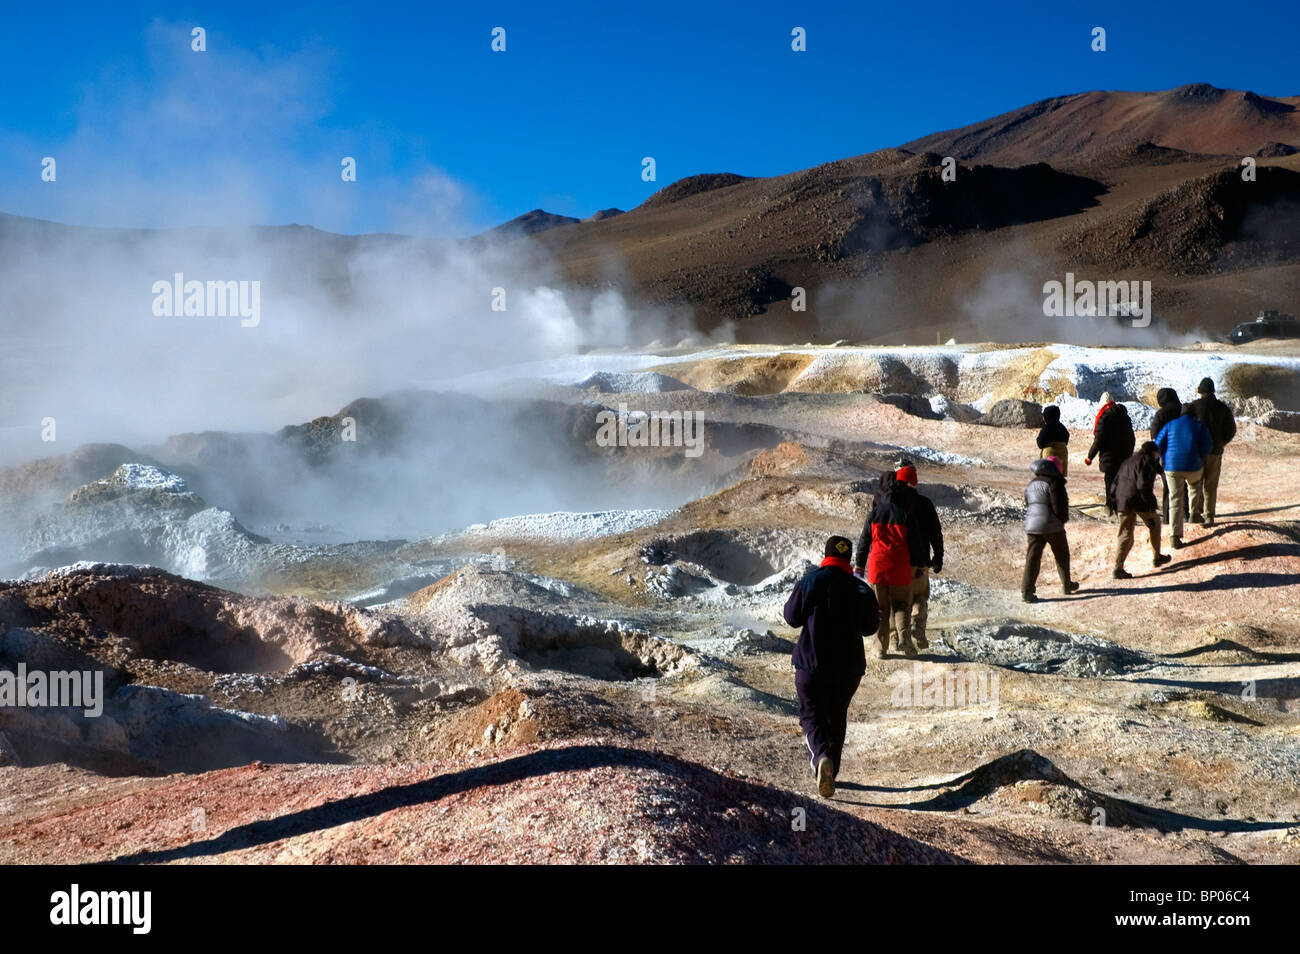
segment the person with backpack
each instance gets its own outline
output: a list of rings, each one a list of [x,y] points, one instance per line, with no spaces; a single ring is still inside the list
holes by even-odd
[[[1039,458],[1031,467],[1034,476],[1026,487],[1025,496],[1026,509],[1025,530],[1028,538],[1025,567],[1022,582],[1022,600],[1027,603],[1037,603],[1036,586],[1044,550],[1049,545],[1056,562],[1063,593],[1068,596],[1078,591],[1080,584],[1071,578],[1069,548],[1065,525],[1069,519],[1069,504],[1066,483],[1054,458]]]
[[[1061,421],[1061,407],[1055,404],[1049,404],[1042,407],[1041,411],[1044,422],[1038,433],[1036,441],[1042,458],[1055,457],[1061,462],[1062,476],[1068,476],[1068,444],[1070,436],[1069,431]]]
[[[786,624],[802,629],[792,654],[800,723],[821,797],[833,797],[847,730],[849,704],[867,668],[863,640],[878,629],[878,605],[870,587],[853,573],[851,562],[852,542],[842,536],[832,536],[827,540],[821,565],[807,573],[796,585],[783,608]]]
[[[1182,536],[1187,515],[1182,492],[1185,486],[1191,486],[1194,499],[1200,493],[1205,458],[1213,448],[1213,439],[1209,431],[1197,418],[1193,404],[1185,404],[1182,415],[1166,424],[1162,429],[1155,442],[1162,456],[1164,470],[1171,482],[1171,495],[1174,505],[1172,524],[1172,547],[1177,550],[1184,545]]]
[[[1214,381],[1207,377],[1201,380],[1198,387],[1199,397],[1194,403],[1197,418],[1208,428],[1213,441],[1213,447],[1205,458],[1201,485],[1202,493],[1193,493],[1191,503],[1191,523],[1203,523],[1207,527],[1213,527],[1215,522],[1217,495],[1225,446],[1233,440],[1237,430],[1235,417],[1229,406],[1216,397]]]
[[[1173,557],[1161,553],[1161,522],[1155,494],[1155,483],[1158,476],[1163,484],[1163,470],[1156,442],[1146,441],[1141,448],[1121,465],[1116,475],[1115,486],[1116,505],[1120,515],[1115,561],[1112,576],[1116,579],[1129,579],[1133,576],[1125,568],[1124,564],[1133,547],[1136,522],[1141,519],[1148,531],[1153,552],[1153,567],[1158,568],[1169,562]]]
[[[877,634],[879,659],[887,658],[891,623],[896,631],[900,649],[909,659],[918,655],[911,636],[911,614],[913,567],[927,565],[929,558],[928,540],[918,512],[916,491],[893,472],[882,478],[883,491],[877,495],[859,538],[855,558],[855,569],[874,587],[881,614]]]
[[[943,565],[944,547],[942,528],[935,506],[929,497],[918,492],[915,495],[915,512],[924,547],[924,561],[912,567],[912,579],[909,609],[911,616],[911,638],[917,649],[927,649],[929,644],[926,634],[928,619],[928,603],[930,596],[930,572],[940,573]],[[909,463],[896,471],[896,480],[916,489],[918,483],[918,475],[915,466]],[[895,631],[901,647],[902,633]]]
[[[1113,515],[1116,511],[1113,496],[1114,477],[1120,465],[1133,454],[1136,441],[1130,417],[1126,405],[1117,402],[1101,419],[1092,445],[1085,459],[1085,465],[1091,465],[1093,458],[1097,458],[1099,467],[1103,474],[1107,513]]]

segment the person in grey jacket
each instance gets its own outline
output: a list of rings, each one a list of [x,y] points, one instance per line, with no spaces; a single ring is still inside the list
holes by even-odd
[[[1025,528],[1028,540],[1025,567],[1022,582],[1022,599],[1028,603],[1037,602],[1036,589],[1044,549],[1049,545],[1055,559],[1064,594],[1069,595],[1079,590],[1079,582],[1071,580],[1069,548],[1065,526],[1069,518],[1069,504],[1065,481],[1054,457],[1034,461],[1031,467],[1034,476],[1026,487],[1025,496],[1026,509]]]

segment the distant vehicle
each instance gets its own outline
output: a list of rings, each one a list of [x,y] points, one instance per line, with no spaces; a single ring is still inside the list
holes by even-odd
[[[1239,324],[1228,334],[1227,339],[1230,343],[1237,344],[1264,338],[1300,338],[1300,323],[1294,316],[1282,314],[1276,310],[1263,310],[1254,321]]]

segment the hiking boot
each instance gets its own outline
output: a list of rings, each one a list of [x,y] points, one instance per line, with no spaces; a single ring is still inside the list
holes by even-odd
[[[917,649],[910,638],[900,638],[900,649],[907,658],[915,658],[918,654]]]
[[[1190,517],[1189,522],[1195,524],[1205,524],[1205,519],[1200,515],[1195,514]]]
[[[1080,582],[1072,580],[1063,588],[1064,595],[1070,595],[1078,591],[1080,587]]]
[[[1033,592],[1028,594],[1022,594],[1022,602],[1031,604],[1039,602],[1039,598]]]
[[[1204,522],[1203,526],[1206,528],[1213,528],[1215,525],[1215,519],[1212,517],[1207,517]]]
[[[1113,570],[1112,577],[1118,580],[1132,579],[1133,574],[1122,568],[1117,568]]]
[[[1158,568],[1167,564],[1172,560],[1172,556],[1169,554],[1158,554],[1153,559],[1153,566]]]
[[[913,642],[918,649],[927,649],[930,645],[928,640],[924,635],[918,634],[913,634]]]
[[[1171,545],[1173,549],[1180,549],[1185,546],[1184,542],[1181,537],[1174,537],[1172,540]]]
[[[818,760],[817,769],[817,780],[819,795],[824,798],[831,798],[835,792],[835,784],[832,761],[827,755]]]

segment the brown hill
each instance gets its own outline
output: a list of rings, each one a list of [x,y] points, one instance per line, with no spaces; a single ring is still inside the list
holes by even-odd
[[[697,175],[664,186],[631,211],[606,210],[582,221],[535,210],[466,243],[480,250],[493,240],[534,243],[571,283],[590,292],[616,285],[633,304],[687,313],[702,331],[726,326],[739,341],[788,340],[930,343],[940,339],[1158,344],[1156,333],[1043,317],[1043,284],[1072,272],[1084,279],[1150,281],[1159,326],[1200,336],[1221,335],[1266,307],[1294,313],[1300,302],[1300,97],[1273,98],[1197,84],[1162,92],[1094,92],[1060,97],[908,144],[773,177],[750,178],[729,172]],[[340,301],[350,296],[352,253],[403,246],[418,258],[426,247],[395,236],[341,236],[293,227],[257,231],[271,257],[271,275],[289,291],[325,286]],[[0,252],[22,253],[66,237],[70,228],[0,215]],[[140,234],[121,230],[80,230],[88,242],[138,242]],[[1256,180],[1242,180],[1240,160],[1251,154],[1258,164]],[[941,174],[945,155],[957,159],[956,179]],[[795,289],[806,291],[805,309],[794,309]],[[212,232],[213,243],[235,240]]]
[[[974,125],[906,145],[771,178],[713,174],[672,183],[623,216],[536,236],[578,284],[597,286],[618,265],[628,289],[660,305],[688,307],[706,330],[730,321],[739,340],[853,340],[883,343],[923,343],[953,336],[965,340],[1059,340],[1100,343],[1155,343],[1154,333],[1135,336],[1133,328],[1070,324],[1042,316],[1042,285],[1073,270],[1080,278],[1151,281],[1157,325],[1183,332],[1220,335],[1261,308],[1294,309],[1300,284],[1300,165],[1295,155],[1300,142],[1300,97],[1274,99],[1200,84],[1158,93],[1087,93],[1050,100]],[[1241,179],[1240,157],[1256,156],[1256,181]],[[954,182],[940,175],[943,155],[959,159]],[[796,286],[807,290],[807,311],[794,311],[790,300]]]
[[[531,235],[561,226],[580,222],[578,218],[547,212],[539,208],[523,214],[488,231],[486,235]]]
[[[1300,146],[1300,97],[1268,98],[1249,92],[1220,89],[1206,84],[1193,84],[1162,92],[1129,92],[1097,91],[1049,99],[959,129],[936,133],[914,141],[903,147],[913,151],[931,151],[961,159],[1011,164],[1038,161],[1078,161],[1116,148],[1148,143],[1185,152],[1241,157],[1274,150],[1279,145]]]

